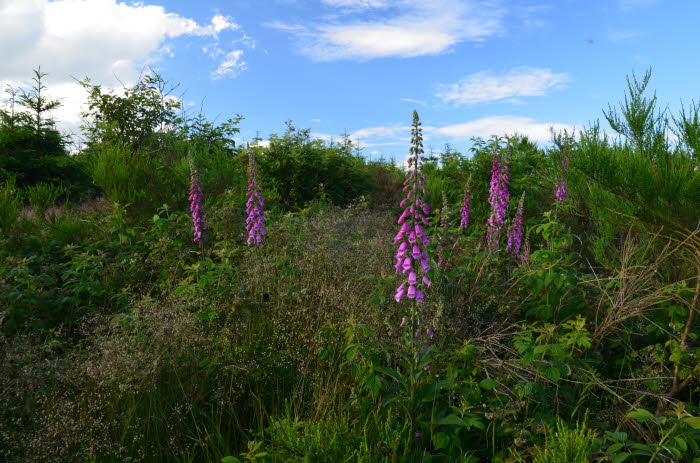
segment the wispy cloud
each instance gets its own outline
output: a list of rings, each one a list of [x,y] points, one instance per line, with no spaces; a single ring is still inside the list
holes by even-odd
[[[624,10],[630,10],[645,7],[651,6],[659,2],[659,0],[619,0],[619,6]]]
[[[608,32],[608,38],[610,42],[617,43],[624,43],[631,42],[639,38],[640,34],[633,31],[628,31],[619,30],[615,31]]]
[[[414,104],[417,104],[421,106],[427,106],[427,103],[421,100],[414,99],[408,98],[400,98],[400,100],[406,102]]]
[[[212,79],[220,79],[226,77],[237,77],[242,72],[248,69],[247,64],[243,59],[243,50],[236,50],[226,53],[225,57],[218,67],[211,75]]]
[[[355,9],[362,9],[383,8],[389,6],[389,0],[322,0],[323,3],[328,6],[335,7]]]
[[[307,26],[297,24],[271,23],[267,25],[292,34],[297,38],[300,51],[314,60],[327,61],[346,59],[365,60],[386,57],[411,57],[443,53],[456,44],[467,41],[480,41],[503,31],[502,20],[505,10],[497,6],[494,1],[480,0],[396,0],[390,3],[383,0],[324,0],[327,5],[341,8],[338,19]],[[363,9],[389,7],[378,19],[367,20],[365,15],[359,18],[348,8]]]
[[[513,69],[504,75],[495,75],[488,72],[480,72],[467,76],[456,83],[438,85],[436,96],[446,103],[457,106],[471,104],[501,101],[520,97],[543,96],[552,90],[563,88],[571,80],[566,73],[555,73],[548,69],[521,67]]]
[[[557,130],[566,129],[571,132],[573,127],[567,124],[554,122],[538,122],[532,118],[515,116],[491,116],[472,121],[440,127],[434,127],[427,130],[429,132],[437,135],[441,135],[459,139],[467,139],[473,137],[481,137],[485,138],[495,135],[513,135],[517,134],[526,136],[533,141],[542,142],[549,141],[551,137],[550,128]]]
[[[575,128],[571,125],[559,122],[541,122],[529,117],[505,115],[501,116],[490,116],[460,123],[440,126],[423,126],[424,138],[438,143],[447,142],[464,142],[473,137],[487,138],[493,136],[516,135],[523,135],[536,142],[548,142],[551,138],[550,128],[557,130],[567,129],[570,133]],[[351,140],[363,148],[386,146],[392,146],[405,147],[407,154],[411,127],[397,124],[364,128],[354,131],[349,135]],[[337,141],[342,137],[319,133],[311,133],[316,138],[328,141],[332,139]]]

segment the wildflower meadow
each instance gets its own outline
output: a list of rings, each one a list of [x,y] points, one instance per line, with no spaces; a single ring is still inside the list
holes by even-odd
[[[551,129],[551,141],[540,144],[514,132],[472,139],[458,149],[426,150],[426,121],[415,111],[406,113],[401,135],[411,142],[402,159],[371,158],[350,138],[322,139],[289,121],[283,133],[248,141],[239,138],[243,117],[213,120],[183,116],[177,101],[164,98],[165,79],[154,72],[119,94],[87,82],[86,144],[74,153],[47,114],[61,104],[41,96],[43,73],[38,70],[24,107],[0,114],[0,462],[346,462],[577,463],[700,462],[700,142],[700,105],[664,117],[645,85],[628,85],[622,106],[607,106],[612,133],[595,120],[573,132]]]

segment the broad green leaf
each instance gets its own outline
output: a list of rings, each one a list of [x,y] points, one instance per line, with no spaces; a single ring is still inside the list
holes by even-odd
[[[619,450],[623,448],[625,444],[623,443],[617,443],[608,447],[606,451],[605,450],[606,455],[611,455],[616,454]]]
[[[434,434],[432,438],[435,449],[440,449],[447,448],[449,444],[449,437],[446,433],[442,432],[437,432],[439,433]]]
[[[605,431],[605,435],[614,439],[617,441],[622,442],[627,442],[627,433],[625,432],[619,432]]]
[[[375,371],[382,373],[394,379],[398,382],[403,382],[404,378],[401,374],[394,370],[389,369],[384,367],[375,367]]]
[[[481,380],[479,384],[481,388],[488,390],[494,389],[498,386],[497,382],[490,378],[486,378],[482,380]]]
[[[645,422],[654,419],[654,415],[648,411],[644,409],[637,409],[628,413],[627,416],[628,417],[640,422]]]
[[[612,461],[614,463],[621,463],[628,459],[628,458],[632,456],[632,454],[625,452],[626,453],[622,453],[615,456]]]
[[[700,429],[700,417],[696,417],[695,416],[691,417],[688,417],[683,419],[684,422],[694,429]]]
[[[679,448],[684,452],[686,452],[688,448],[686,441],[680,437],[674,437],[673,439],[677,446]]]
[[[461,418],[455,415],[450,415],[445,417],[438,420],[438,424],[441,425],[455,425],[463,427],[467,427],[468,426],[466,422]]]

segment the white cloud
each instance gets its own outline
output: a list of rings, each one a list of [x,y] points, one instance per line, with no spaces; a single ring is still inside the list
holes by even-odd
[[[520,97],[535,96],[545,96],[549,91],[562,88],[570,79],[566,73],[553,73],[551,70],[525,67],[518,67],[503,75],[494,75],[488,72],[481,72],[470,75],[453,84],[442,84],[438,85],[436,96],[446,103],[458,106],[468,104],[499,101]]]
[[[116,0],[0,0],[0,86],[9,81],[19,82],[27,86],[33,69],[40,65],[49,75],[46,81],[50,93],[62,97],[63,106],[55,114],[62,127],[76,131],[80,122],[78,114],[86,93],[73,79],[89,76],[94,83],[110,87],[133,84],[145,67],[165,57],[175,57],[176,50],[169,40],[181,37],[201,37],[218,44],[220,35],[227,31],[237,31],[241,27],[230,17],[217,14],[207,23],[201,23],[173,12],[168,12],[164,7],[140,2],[129,3]],[[228,68],[231,76],[236,63],[229,63],[236,55],[225,56],[222,73]]]
[[[217,69],[211,75],[213,79],[219,79],[225,77],[235,77],[247,69],[247,63],[242,58],[243,54],[243,50],[235,50],[226,54],[224,59]]]
[[[347,11],[348,6],[380,7],[389,6],[389,2],[374,0],[326,0],[327,4],[346,8],[346,14],[341,16],[341,20],[309,26],[273,23],[269,26],[295,35],[298,39],[301,52],[315,60],[324,61],[343,59],[357,59],[362,60],[392,56],[411,57],[443,53],[456,44],[466,41],[479,41],[503,31],[501,20],[504,14],[503,10],[484,0],[397,0],[391,3],[391,16],[371,20],[353,19]]]
[[[538,142],[547,142],[551,139],[550,126],[557,130],[567,129],[569,132],[573,131],[573,126],[564,123],[548,122],[538,122],[531,118],[515,116],[491,116],[472,121],[440,127],[427,127],[426,131],[433,134],[445,136],[457,139],[467,139],[473,137],[480,137],[487,138],[493,135],[513,135],[517,134],[527,136],[530,140]]]
[[[461,123],[438,126],[423,125],[424,140],[438,143],[449,142],[462,142],[474,137],[488,138],[492,136],[516,135],[523,135],[535,142],[548,142],[551,138],[550,128],[557,130],[565,129],[572,133],[574,127],[568,124],[556,122],[539,122],[531,118],[505,115],[507,116],[491,116]],[[349,135],[354,144],[359,140],[362,148],[385,146],[404,146],[407,152],[410,139],[411,126],[392,125],[360,128]],[[319,133],[312,133],[313,137],[327,141],[332,139],[337,141],[342,137]]]
[[[113,0],[55,0],[0,0],[0,59],[3,64],[1,78],[25,78],[34,66],[41,65],[55,75],[78,75],[89,74],[98,80],[113,80],[114,72],[124,79],[135,77],[135,67],[153,62],[159,57],[159,52],[167,52],[169,48],[163,48],[166,40],[183,36],[198,36],[216,39],[221,32],[240,28],[227,16],[215,15],[209,24],[200,24],[194,20],[166,11],[163,7],[138,3],[131,5]]]

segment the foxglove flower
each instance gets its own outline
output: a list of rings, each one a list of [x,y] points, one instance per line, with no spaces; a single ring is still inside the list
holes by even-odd
[[[509,252],[513,254],[518,254],[520,251],[522,241],[523,221],[523,216],[524,200],[525,192],[521,196],[515,216],[511,225],[507,231],[507,241],[506,252]]]
[[[423,141],[421,125],[416,110],[413,115],[411,146],[408,161],[408,168],[403,186],[406,197],[400,204],[404,209],[398,220],[401,227],[393,242],[398,245],[395,268],[397,272],[402,273],[407,279],[396,289],[395,300],[399,303],[405,296],[419,304],[426,298],[422,288],[431,284],[426,274],[430,268],[426,251],[429,241],[422,227],[429,225],[426,216],[429,212],[429,207],[421,196],[426,194],[422,157],[423,147]]]
[[[528,262],[529,261],[530,253],[530,246],[529,229],[526,234],[524,243],[521,250],[520,259],[523,264]]]
[[[460,224],[460,228],[466,229],[469,221],[471,197],[469,185],[469,182],[466,183],[462,202],[460,211],[461,219]]]
[[[569,164],[568,149],[567,145],[567,151],[563,151],[561,155],[561,164],[562,176],[559,180],[557,184],[556,194],[555,194],[557,201],[564,202],[566,197],[567,191],[566,175],[568,172]]]
[[[565,201],[567,191],[566,186],[566,179],[563,178],[562,177],[557,185],[556,194],[555,194],[557,201],[558,199],[561,203]]]
[[[254,158],[252,151],[248,151],[249,161],[249,174],[247,194],[248,199],[246,204],[247,208],[246,230],[248,231],[248,237],[247,241],[248,245],[254,244],[258,245],[262,245],[262,238],[266,233],[264,225],[264,218],[266,214],[264,210],[264,200],[262,194],[262,187],[260,186]]]
[[[205,212],[203,209],[203,193],[198,181],[198,175],[192,158],[190,158],[190,188],[189,192],[190,208],[194,229],[194,236],[193,241],[201,247],[203,248],[205,237],[202,235],[207,226],[205,222]]]
[[[451,232],[449,231],[453,224],[449,220],[447,205],[447,197],[443,192],[443,201],[439,230],[437,234],[437,250],[438,258],[437,267],[442,267],[444,262],[444,248],[449,246],[451,243]]]
[[[506,219],[508,205],[509,193],[508,186],[510,182],[509,175],[509,167],[507,153],[500,160],[498,153],[499,149],[497,143],[492,154],[492,174],[489,193],[489,202],[491,206],[491,214],[487,222],[487,240],[488,248],[493,251],[498,250],[501,231]]]

